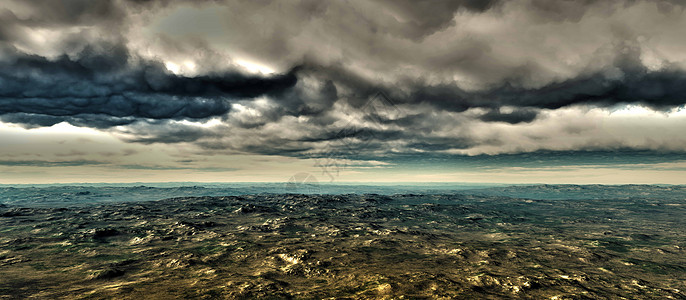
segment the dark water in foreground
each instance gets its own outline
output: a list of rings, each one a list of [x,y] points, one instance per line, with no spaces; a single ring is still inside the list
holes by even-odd
[[[201,196],[196,193],[216,193],[228,187],[64,187],[0,188],[3,205],[0,209],[0,298],[193,298],[203,299],[302,298],[373,299],[410,298],[442,299],[505,298],[545,299],[686,299],[686,188],[679,186],[539,186],[439,189],[400,193],[404,187],[382,194],[309,195],[297,194],[245,194]],[[167,197],[169,193],[180,193],[177,198],[153,201],[118,200],[119,195],[128,193],[146,197]]]

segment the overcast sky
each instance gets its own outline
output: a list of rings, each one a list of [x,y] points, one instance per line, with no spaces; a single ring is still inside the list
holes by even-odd
[[[0,8],[0,183],[202,181],[286,181],[296,173],[309,173],[321,182],[419,182],[428,181],[534,183],[686,183],[686,1],[640,0],[614,1],[574,0],[332,1],[196,1],[4,0]]]

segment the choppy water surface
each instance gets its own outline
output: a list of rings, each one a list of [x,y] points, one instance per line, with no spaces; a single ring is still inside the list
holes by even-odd
[[[87,187],[90,194],[69,195],[85,191],[75,187],[52,191],[73,200],[56,202],[52,196],[12,198],[7,194],[30,191],[3,190],[4,204],[0,209],[0,297],[131,298],[153,297],[216,298],[423,298],[633,298],[686,299],[686,188],[679,186],[551,186],[547,185],[415,192],[411,193],[318,195],[288,194],[244,194],[229,196],[201,196],[184,194],[177,186],[178,198],[153,201],[73,201],[77,198],[106,194],[103,187]]]

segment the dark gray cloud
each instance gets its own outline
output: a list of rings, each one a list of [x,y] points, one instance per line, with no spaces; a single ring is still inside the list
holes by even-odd
[[[228,72],[189,77],[172,74],[159,62],[139,60],[131,56],[123,46],[115,45],[105,52],[95,52],[86,48],[75,60],[64,55],[52,60],[40,56],[23,54],[17,51],[11,52],[12,59],[0,61],[0,112],[4,121],[43,126],[65,121],[78,125],[102,128],[130,123],[138,119],[198,119],[223,115],[229,111],[231,100],[256,97],[262,95],[276,96],[292,87],[298,81],[293,73],[265,77],[234,72]]]
[[[80,166],[99,165],[106,164],[108,163],[98,161],[86,160],[59,161],[29,160],[0,160],[0,166],[17,166],[40,167],[67,167]]]
[[[0,10],[0,21],[4,24],[0,30],[0,119],[5,122],[17,123],[27,127],[49,126],[65,121],[77,126],[104,128],[132,123],[141,119],[200,119],[227,114],[234,100],[282,93],[297,83],[297,79],[293,72],[282,75],[266,76],[253,75],[219,66],[218,71],[192,76],[176,75],[168,71],[162,62],[143,58],[130,52],[126,44],[125,33],[131,11],[163,7],[170,4],[165,1],[94,1],[71,0],[62,2],[28,1],[11,1],[6,9]],[[59,54],[55,57],[27,53],[17,48],[37,47],[29,37],[37,30],[47,29],[62,32],[73,32],[77,33],[60,36],[65,40],[54,40],[52,45]],[[93,40],[83,30],[93,31],[102,38]],[[39,53],[46,49],[34,49]]]
[[[192,142],[202,138],[211,138],[219,134],[206,129],[171,122],[164,120],[157,120],[153,122],[144,122],[128,128],[124,133],[130,136],[124,139],[126,141],[146,144],[159,143],[169,143]]]
[[[487,122],[504,122],[512,124],[525,123],[531,122],[535,119],[537,115],[537,111],[530,109],[518,109],[511,112],[504,113],[499,110],[493,109],[487,112],[479,117],[480,120]]]
[[[119,168],[125,169],[138,170],[164,170],[162,171],[171,170],[192,170],[208,172],[224,172],[241,170],[237,168],[225,167],[207,167],[185,166],[173,166],[157,165],[135,164],[125,164],[123,165],[113,165]]]
[[[391,161],[404,166],[409,166],[413,168],[424,168],[437,170],[444,168],[448,169],[456,167],[475,169],[497,169],[505,167],[530,168],[575,166],[609,167],[616,168],[624,164],[633,169],[642,167],[649,168],[657,168],[653,165],[665,162],[686,162],[686,154],[682,152],[661,152],[631,149],[617,149],[610,150],[553,151],[545,150],[523,153],[517,153],[511,154],[462,156],[439,154],[427,154],[419,156],[412,154],[398,154],[376,159]]]
[[[682,1],[493,1],[352,1],[348,2],[210,1],[197,4],[162,1],[73,1],[62,2],[30,1],[10,3],[26,8],[0,10],[0,51],[0,120],[30,127],[50,126],[65,121],[77,126],[98,128],[121,134],[124,141],[148,144],[191,142],[206,150],[299,156],[322,155],[321,146],[336,142],[361,156],[388,153],[420,153],[462,150],[480,146],[507,147],[508,133],[492,131],[469,131],[488,122],[512,130],[541,121],[540,115],[571,108],[613,107],[619,104],[639,104],[664,111],[686,104],[686,75],[677,50],[686,47],[671,39],[673,32],[642,24],[665,20],[662,29],[677,27],[684,18],[675,13]],[[278,70],[275,74],[263,75],[241,71],[232,59],[263,63]],[[379,111],[364,111],[367,104],[381,92],[394,100]],[[164,65],[168,61],[179,63],[189,59],[198,70],[172,73]],[[200,120],[218,116],[223,124],[210,128],[175,121]],[[595,140],[568,147],[590,147],[598,143],[609,149],[631,143],[624,141],[599,142]],[[554,138],[534,132],[523,134],[533,142]],[[647,21],[636,24],[636,11],[644,10]],[[166,25],[147,33],[134,27],[155,27],[151,24]],[[42,30],[52,29],[60,35],[52,40]]]
[[[619,54],[611,64],[596,72],[579,74],[575,77],[550,83],[537,87],[525,87],[516,77],[480,90],[468,91],[454,84],[433,84],[419,80],[403,81],[393,84],[371,82],[354,73],[346,71],[339,66],[331,66],[327,68],[313,66],[310,70],[319,76],[330,78],[352,90],[357,105],[362,105],[367,99],[380,91],[392,96],[398,103],[428,103],[439,109],[460,112],[476,107],[493,109],[481,119],[487,121],[504,121],[509,123],[530,122],[535,118],[535,109],[555,109],[568,106],[586,104],[609,107],[618,104],[642,104],[655,109],[666,110],[686,104],[686,71],[677,67],[666,67],[656,70],[650,70],[641,63],[641,48],[623,43],[616,47]],[[497,109],[503,106],[520,107],[521,109],[507,115],[498,113]]]
[[[399,97],[399,101],[406,101],[410,103],[428,102],[439,108],[455,111],[464,111],[473,107],[497,108],[503,106],[556,109],[567,106],[583,104],[591,104],[601,106],[612,106],[618,104],[627,104],[631,103],[642,104],[658,109],[668,109],[686,104],[686,72],[679,70],[662,70],[631,73],[625,73],[623,77],[618,79],[608,78],[603,74],[594,74],[575,78],[533,89],[512,86],[507,84],[485,91],[470,93],[452,85],[434,85],[418,86],[411,96],[406,98]]]

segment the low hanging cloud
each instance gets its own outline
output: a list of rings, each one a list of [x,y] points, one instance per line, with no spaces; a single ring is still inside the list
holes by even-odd
[[[232,100],[268,95],[277,96],[297,83],[294,73],[266,77],[232,72],[187,77],[171,73],[159,62],[141,60],[130,56],[127,50],[120,45],[99,53],[86,49],[73,59],[65,55],[52,60],[44,57],[20,53],[16,51],[9,53],[11,60],[0,61],[0,113],[3,121],[23,123],[29,125],[49,126],[62,121],[68,121],[77,125],[102,128],[130,123],[139,119],[200,119],[223,115],[230,110]]]

